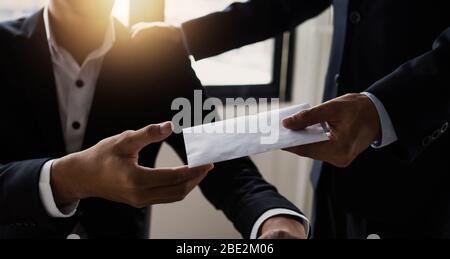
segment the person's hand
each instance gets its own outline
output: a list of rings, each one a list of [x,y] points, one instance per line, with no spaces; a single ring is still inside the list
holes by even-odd
[[[179,201],[185,198],[195,186],[197,186],[213,167],[213,164],[192,169],[185,167],[161,169],[146,168],[138,165],[139,151],[150,144],[162,141],[172,134],[172,124],[168,122],[160,125],[152,125],[136,131],[128,131],[116,136],[103,140],[90,149],[55,160],[51,170],[51,185],[57,206],[63,206],[87,198],[95,197],[126,204],[138,208],[142,208],[153,204],[168,203]]]
[[[349,94],[330,101],[308,110],[299,113],[283,120],[283,124],[286,128],[294,130],[302,130],[309,126],[320,123],[327,122],[330,130],[330,141],[286,149],[288,151],[298,155],[324,161],[339,167],[348,167],[355,158],[372,144],[381,139],[381,127],[378,113],[375,106],[369,98],[362,94]]]
[[[147,23],[143,22],[137,24],[132,27],[132,39],[142,39],[155,38],[159,39],[163,41],[167,41],[175,43],[182,43],[182,32],[180,28],[176,27],[160,22],[155,22]]]
[[[295,219],[288,216],[276,216],[271,218],[270,218],[264,222],[261,228],[259,239],[307,239],[307,235],[305,227],[302,223]]]

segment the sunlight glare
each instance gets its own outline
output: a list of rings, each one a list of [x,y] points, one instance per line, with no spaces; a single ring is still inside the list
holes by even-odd
[[[113,10],[113,15],[120,21],[125,25],[128,26],[129,24],[129,0],[116,0],[115,3]]]

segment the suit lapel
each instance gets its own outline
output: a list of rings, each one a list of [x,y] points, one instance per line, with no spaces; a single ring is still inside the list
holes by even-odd
[[[34,115],[41,131],[43,138],[43,142],[50,147],[53,156],[66,154],[59,113],[59,109],[55,82],[50,53],[45,32],[45,27],[43,19],[43,12],[41,11],[25,20],[22,30],[22,35],[18,35],[19,41],[17,54],[19,57],[17,67],[21,70],[21,75],[19,87],[22,87],[25,94],[26,101],[30,104],[30,110]]]

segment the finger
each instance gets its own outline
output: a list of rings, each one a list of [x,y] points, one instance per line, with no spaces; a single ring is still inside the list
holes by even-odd
[[[153,143],[161,142],[172,134],[172,122],[166,122],[164,123],[155,125],[151,125],[131,133],[126,134],[120,143],[122,150],[125,150],[129,152],[137,152],[146,146]]]
[[[134,25],[131,28],[132,39],[133,38],[138,34],[136,33],[138,33],[144,28],[145,28],[146,25],[142,23],[138,23]]]
[[[155,28],[159,28],[165,26],[164,23],[160,22],[141,22],[134,25],[133,25],[131,30],[132,32],[132,38],[134,38],[143,30],[150,28],[154,29]]]
[[[150,205],[155,204],[160,204],[176,202],[180,201],[185,199],[189,193],[191,193],[194,188],[200,184],[202,180],[206,177],[207,173],[204,173],[189,181],[185,183],[177,185],[171,186],[154,188],[149,190],[145,192],[146,198],[146,204]]]
[[[183,184],[192,180],[195,179],[201,178],[215,167],[212,165],[207,165],[203,166],[194,168],[182,167],[175,168],[157,169],[141,168],[141,172],[139,174],[139,179],[137,180],[140,184],[142,186],[146,188],[154,188],[171,186]]]
[[[152,38],[156,37],[173,41],[178,40],[177,28],[173,26],[160,22],[153,22],[151,23],[141,23],[134,26],[133,25],[132,32],[132,38],[135,39],[141,37],[146,38],[150,37]]]
[[[325,103],[315,107],[311,109],[300,112],[294,115],[283,120],[283,127],[294,130],[301,130],[313,125],[320,123],[325,122],[333,118],[333,116],[335,113],[335,108],[332,103]]]

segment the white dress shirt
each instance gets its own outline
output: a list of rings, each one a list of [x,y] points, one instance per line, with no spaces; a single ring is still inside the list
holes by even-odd
[[[381,101],[374,95],[368,92],[363,92],[362,94],[366,95],[374,104],[378,113],[380,121],[381,127],[381,133],[382,137],[379,141],[375,142],[372,146],[373,148],[378,149],[385,147],[397,141],[398,139],[396,132],[391,119],[385,107]]]
[[[102,65],[104,57],[112,47],[115,41],[115,34],[113,21],[109,24],[102,46],[90,53],[82,65],[80,66],[69,52],[57,44],[53,35],[50,24],[48,7],[44,8],[44,20],[47,38],[48,41],[56,84],[60,115],[65,143],[66,151],[72,153],[80,151],[82,147],[84,136],[97,81]],[[55,203],[50,183],[50,174],[53,160],[46,162],[41,171],[39,186],[40,194],[43,205],[49,216],[59,218],[66,218],[74,215],[79,203],[72,204],[60,209]],[[262,224],[268,219],[274,216],[281,215],[297,216],[309,233],[309,222],[307,218],[300,214],[294,211],[279,208],[270,210],[261,215],[255,223],[251,233],[251,238],[255,239]]]

